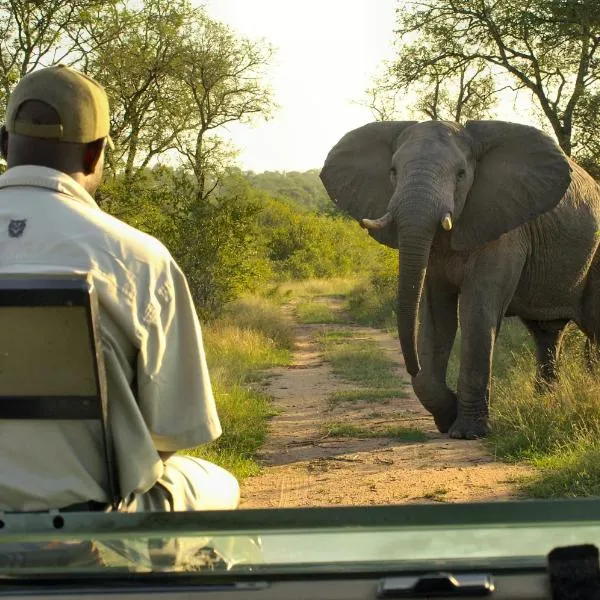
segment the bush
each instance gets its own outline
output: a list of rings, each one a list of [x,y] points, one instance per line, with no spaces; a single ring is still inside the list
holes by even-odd
[[[363,325],[396,329],[396,314],[395,310],[397,289],[398,269],[398,261],[397,254],[391,251],[384,256],[384,260],[373,266],[366,281],[361,285],[357,286],[348,298],[347,310],[355,321]]]
[[[299,212],[283,202],[278,202],[272,199],[265,199],[261,219],[264,229],[270,231],[266,242],[268,257],[273,265],[274,272],[278,280],[339,277],[365,272],[377,265],[386,254],[387,249],[368,237],[355,221],[342,216],[331,216]]]
[[[180,223],[180,244],[175,253],[176,258],[186,274],[201,318],[211,319],[220,315],[226,304],[249,292],[254,292],[267,283],[273,273],[264,252],[264,238],[260,236],[256,217],[260,209],[257,204],[244,198],[229,197],[219,199],[218,204],[195,207]]]
[[[99,204],[103,209],[129,224],[156,237],[167,247],[186,275],[200,318],[206,320],[217,318],[227,303],[264,285],[272,276],[271,268],[266,256],[264,236],[260,235],[257,216],[261,209],[260,203],[242,190],[235,195],[220,197],[213,202],[197,203],[193,189],[185,185],[172,174],[162,171],[158,173],[146,173],[128,183],[121,178],[109,180],[102,185],[98,195]]]

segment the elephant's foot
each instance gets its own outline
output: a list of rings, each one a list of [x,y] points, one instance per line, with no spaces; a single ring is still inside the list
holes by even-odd
[[[423,407],[433,416],[436,426],[441,433],[447,433],[457,417],[458,411],[458,403],[456,394],[445,385],[432,378],[419,373],[416,377],[412,378],[412,382],[413,388]]]
[[[490,431],[488,421],[484,418],[476,419],[463,416],[459,416],[449,429],[449,434],[450,438],[459,439],[477,439],[485,437],[489,434]]]
[[[457,412],[456,407],[444,412],[432,412],[435,424],[440,433],[448,433],[451,427],[456,420]]]

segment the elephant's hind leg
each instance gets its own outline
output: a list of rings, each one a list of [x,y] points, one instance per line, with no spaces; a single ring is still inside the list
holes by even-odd
[[[536,321],[522,318],[522,321],[534,338],[536,346],[537,362],[537,369],[536,386],[539,391],[544,391],[550,385],[556,382],[558,375],[558,364],[564,332],[569,320]]]
[[[597,376],[599,372],[600,362],[600,345],[596,338],[587,337],[584,350],[587,370],[593,375]]]

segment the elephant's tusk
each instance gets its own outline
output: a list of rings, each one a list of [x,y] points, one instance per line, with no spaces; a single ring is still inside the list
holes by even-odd
[[[442,228],[446,231],[450,231],[452,228],[452,218],[450,213],[446,213],[443,218],[442,217],[441,224]]]
[[[376,229],[381,229],[388,225],[392,222],[392,217],[390,212],[386,212],[382,217],[376,220],[366,219],[366,218],[361,220],[361,224],[364,228],[378,230]]]

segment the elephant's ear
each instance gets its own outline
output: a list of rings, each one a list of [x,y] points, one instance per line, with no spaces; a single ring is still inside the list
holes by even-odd
[[[468,121],[465,126],[465,132],[472,141],[477,161],[474,180],[462,212],[456,221],[452,236],[452,247],[457,250],[465,250],[480,246],[556,207],[570,185],[571,171],[567,157],[553,139],[534,127],[499,121]]]
[[[393,121],[366,124],[345,134],[327,155],[320,177],[330,198],[343,210],[351,215],[359,221],[364,218],[377,219],[385,214],[394,190],[390,180],[389,172],[398,135],[407,127],[416,123],[416,121],[399,122]],[[392,224],[378,230],[369,230],[369,234],[378,241],[393,248],[398,248],[397,232]]]

